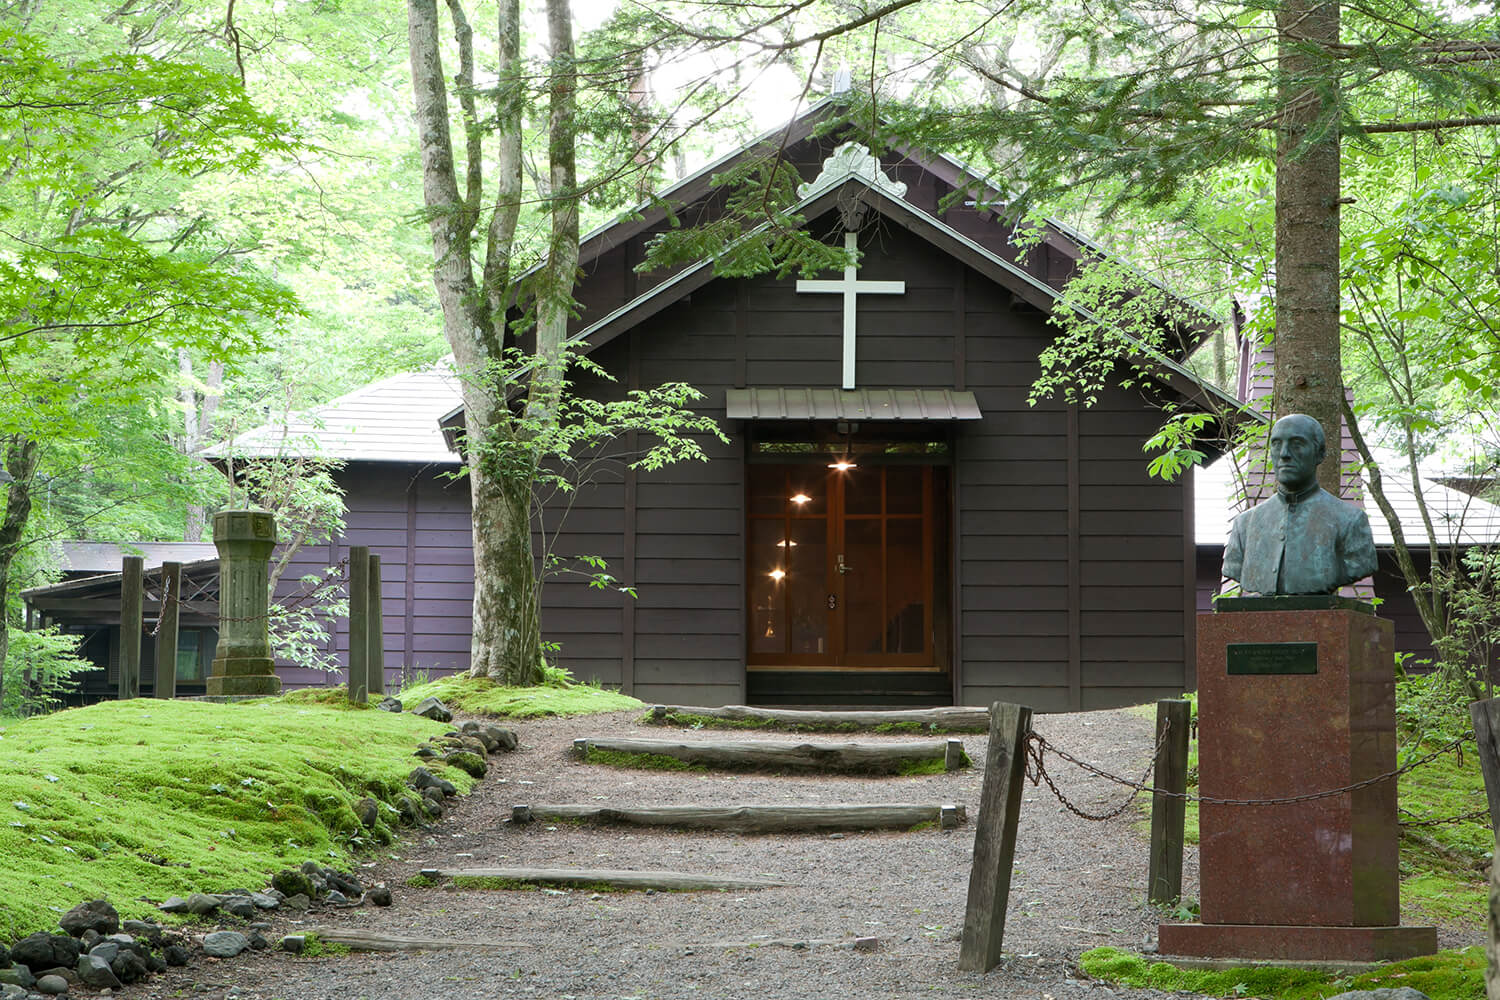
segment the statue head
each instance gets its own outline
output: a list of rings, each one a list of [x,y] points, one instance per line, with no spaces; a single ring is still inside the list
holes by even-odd
[[[1278,486],[1283,493],[1295,494],[1306,490],[1316,482],[1318,465],[1324,460],[1326,453],[1325,434],[1318,420],[1303,414],[1288,414],[1275,422],[1272,427],[1269,442],[1269,456]]]

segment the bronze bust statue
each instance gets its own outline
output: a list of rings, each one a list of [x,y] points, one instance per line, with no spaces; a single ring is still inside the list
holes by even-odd
[[[1269,441],[1269,454],[1277,483],[1276,495],[1238,516],[1232,524],[1224,555],[1222,575],[1239,582],[1246,595],[1290,595],[1329,594],[1374,572],[1378,564],[1368,519],[1363,511],[1324,491],[1316,481],[1316,469],[1326,456],[1325,435],[1318,421],[1304,414],[1290,414],[1274,422]]]

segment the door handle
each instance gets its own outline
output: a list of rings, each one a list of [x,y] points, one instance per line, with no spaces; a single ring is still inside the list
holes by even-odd
[[[853,567],[846,564],[844,555],[841,552],[837,557],[836,570],[841,574],[846,574],[852,571]]]

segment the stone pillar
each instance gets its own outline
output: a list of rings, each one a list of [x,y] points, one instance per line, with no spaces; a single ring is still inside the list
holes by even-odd
[[[1277,800],[1341,789],[1393,771],[1397,767],[1392,626],[1361,605],[1339,597],[1224,598],[1198,620],[1199,770],[1201,795],[1224,800]],[[1160,924],[1158,945],[1162,954],[1217,958],[1328,961],[1385,961],[1433,953],[1438,945],[1434,927],[1402,927],[1399,921],[1397,788],[1393,779],[1299,801],[1252,805],[1204,802],[1200,810],[1200,924]]]
[[[268,631],[268,561],[277,540],[274,516],[268,511],[252,509],[221,511],[214,515],[213,538],[220,555],[220,617],[219,638],[206,687],[208,696],[279,695],[282,683],[275,673]]]

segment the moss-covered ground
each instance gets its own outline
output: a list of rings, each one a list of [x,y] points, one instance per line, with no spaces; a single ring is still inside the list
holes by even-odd
[[[0,941],[55,927],[59,915],[82,900],[107,896],[125,917],[158,917],[153,904],[171,895],[262,887],[271,872],[309,860],[345,868],[355,853],[392,837],[406,777],[417,762],[411,755],[416,744],[448,727],[410,715],[320,705],[303,697],[226,704],[142,699],[107,703],[30,719],[0,721]],[[386,803],[374,830],[362,828],[350,807],[365,795]],[[459,770],[426,762],[464,791],[474,780]]]
[[[1095,978],[1125,986],[1227,998],[1242,997],[1273,998],[1277,1000],[1320,1000],[1347,991],[1409,986],[1436,1000],[1483,1000],[1485,959],[1481,946],[1380,966],[1373,971],[1352,977],[1309,970],[1266,967],[1211,970],[1185,969],[1110,947],[1097,948],[1080,955],[1080,968]]]
[[[471,678],[461,674],[404,687],[399,696],[407,708],[413,707],[425,697],[438,697],[448,708],[474,714],[517,719],[572,716],[617,711],[638,711],[644,708],[644,703],[632,697],[596,685],[573,683],[558,673],[549,672],[548,683],[532,687],[507,687],[485,678]]]

